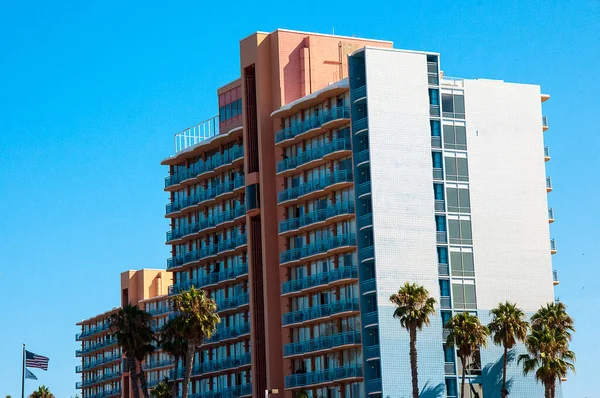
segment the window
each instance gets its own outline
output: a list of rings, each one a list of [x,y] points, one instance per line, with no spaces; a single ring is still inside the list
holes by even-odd
[[[448,184],[446,194],[447,202],[447,206],[448,212],[465,213],[470,213],[470,199],[468,186],[464,185],[452,184]]]
[[[472,249],[468,248],[450,248],[450,261],[452,276],[459,277],[474,277],[474,265],[473,254]]]
[[[441,232],[446,231],[446,220],[445,216],[435,216],[436,226],[436,230],[437,232]]]
[[[443,129],[444,147],[447,149],[463,150],[467,150],[466,133],[466,127],[463,125],[448,125],[444,124]]]
[[[444,199],[444,193],[443,184],[440,184],[434,183],[434,196],[435,200],[439,200],[443,201]]]
[[[463,216],[448,216],[448,230],[449,240],[450,244],[457,244],[472,245],[472,234],[471,221],[469,217]]]
[[[439,280],[440,292],[440,296],[445,297],[449,297],[450,295],[450,285],[449,281],[444,279],[445,280]]]
[[[432,158],[433,168],[436,169],[441,169],[442,167],[442,156],[441,152],[432,152]]]
[[[429,89],[429,96],[430,104],[433,105],[439,105],[439,91],[436,89]]]
[[[452,280],[452,286],[453,308],[460,309],[477,309],[476,301],[476,297],[475,280]]]
[[[437,247],[438,263],[441,264],[448,264],[448,249],[445,247]]]
[[[465,115],[464,96],[460,95],[447,94],[443,93],[442,96],[442,108],[444,117],[464,119]]]
[[[466,156],[454,156],[457,155],[466,155],[464,154],[458,154],[448,154],[445,157],[446,179],[450,181],[468,181],[468,164]]]

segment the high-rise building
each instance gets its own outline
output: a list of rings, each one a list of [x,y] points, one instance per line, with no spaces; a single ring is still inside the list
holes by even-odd
[[[217,303],[222,320],[218,332],[196,355],[191,390],[193,397],[237,396],[263,396],[266,389],[278,389],[281,396],[292,397],[306,391],[309,397],[407,397],[411,391],[408,333],[401,328],[388,297],[407,281],[424,285],[439,304],[431,325],[418,334],[419,382],[423,397],[457,397],[462,368],[453,349],[446,347],[443,325],[455,312],[470,311],[487,323],[490,309],[508,299],[530,314],[554,298],[551,254],[556,251],[547,226],[554,219],[545,194],[552,189],[543,164],[550,158],[541,133],[548,127],[540,104],[549,98],[535,85],[507,83],[497,80],[448,78],[440,69],[440,54],[392,49],[392,42],[282,30],[269,33],[256,33],[240,41],[240,78],[218,89],[219,115],[175,135],[175,153],[161,163],[170,167],[164,187],[171,197],[165,212],[171,226],[166,238],[173,251],[166,267],[175,274],[171,295],[193,286],[207,290]],[[502,370],[502,349],[491,344],[467,364],[470,397],[498,396]],[[533,377],[524,377],[515,361],[521,346],[509,355],[510,395],[543,397],[543,390]]]
[[[117,307],[103,313],[77,323],[81,328],[81,332],[76,335],[76,341],[81,341],[81,349],[76,350],[76,356],[81,358],[81,365],[76,366],[76,372],[82,374],[82,380],[76,384],[77,388],[82,390],[82,398],[132,397],[131,389],[130,376],[115,334],[111,327],[111,316],[117,313],[121,307]],[[136,305],[153,315],[152,328],[156,331],[166,322],[168,314],[172,312],[167,293],[172,281],[172,274],[164,270],[143,269],[138,271],[128,271],[121,273],[121,289],[120,293],[121,305]],[[166,377],[170,377],[174,362],[173,358],[158,347],[155,352],[147,357],[143,364],[148,386],[153,387]]]

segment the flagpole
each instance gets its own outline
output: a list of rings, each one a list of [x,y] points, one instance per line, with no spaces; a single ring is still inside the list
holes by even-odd
[[[23,344],[23,354],[22,379],[22,398],[26,398],[24,396],[24,389],[25,371],[26,353],[25,348],[25,344]]]

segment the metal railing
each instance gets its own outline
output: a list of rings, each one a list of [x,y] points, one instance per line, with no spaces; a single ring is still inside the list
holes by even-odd
[[[200,190],[193,195],[184,198],[180,200],[175,200],[166,205],[166,213],[167,215],[181,210],[187,207],[197,205],[205,201],[211,200],[222,194],[234,192],[234,190],[245,186],[245,176],[240,175],[232,181],[227,181],[209,188],[203,189]]]
[[[433,168],[433,179],[436,180],[443,180],[443,169],[441,168]]]
[[[361,335],[359,331],[351,331],[325,336],[321,336],[310,340],[299,342],[295,342],[284,345],[284,356],[298,355],[311,352],[323,350],[341,346],[361,343]]]
[[[111,324],[107,321],[101,324],[101,325],[89,328],[88,330],[84,330],[83,332],[76,335],[76,340],[78,341],[84,338],[89,337],[97,333],[99,333],[110,329]]]
[[[182,131],[174,135],[175,151],[176,154],[203,141],[219,134],[219,120],[218,116],[214,116],[196,125]]]
[[[86,364],[86,363],[83,364],[82,369],[84,370],[88,370],[93,368],[122,358],[120,354],[111,354],[105,353],[103,357],[103,359],[99,360],[91,361]]]
[[[179,284],[176,284],[169,287],[169,295],[173,295],[178,294],[182,291],[189,290],[192,286],[197,289],[201,289],[207,286],[230,280],[234,280],[238,277],[248,274],[248,267],[247,263],[242,263],[241,265],[224,269],[218,272],[213,273],[201,276],[195,279],[186,281]]]
[[[186,264],[203,260],[235,249],[246,244],[247,242],[247,236],[245,233],[234,238],[231,238],[209,246],[180,255],[172,257],[167,260],[167,269],[181,266]]]
[[[282,294],[296,292],[318,286],[345,279],[354,279],[358,278],[358,267],[355,265],[351,266],[345,266],[301,278],[284,282],[281,287]]]
[[[144,362],[142,365],[144,370],[153,369],[162,367],[166,367],[174,365],[175,361],[174,358],[169,358],[164,360],[156,361]]]
[[[368,121],[367,117],[364,117],[353,122],[352,126],[352,130],[354,134],[357,134],[364,131],[368,129]]]
[[[544,157],[548,159],[550,158],[549,150],[549,146],[545,146],[544,149]]]
[[[210,391],[194,393],[189,395],[189,398],[235,398],[245,396],[250,396],[252,393],[252,383],[242,385],[223,388]]]
[[[362,163],[368,162],[370,160],[370,156],[369,149],[366,149],[355,154],[354,161],[355,159],[355,164],[358,165]]]
[[[346,169],[341,169],[329,174],[324,177],[313,180],[302,184],[297,187],[288,188],[278,193],[278,202],[281,203],[290,200],[296,199],[302,196],[313,192],[322,190],[334,184],[353,181],[352,176],[352,170]]]
[[[179,227],[167,232],[166,237],[167,242],[187,236],[201,231],[206,229],[213,228],[221,224],[235,220],[235,219],[246,215],[246,207],[245,204],[235,208],[219,213],[195,223]]]
[[[118,343],[116,337],[115,337],[111,339],[107,339],[102,342],[97,343],[90,345],[87,347],[83,348],[83,354],[85,354],[98,350],[98,349],[110,346],[115,345]]]
[[[281,233],[297,229],[316,223],[325,221],[330,218],[345,214],[353,214],[355,211],[355,206],[353,201],[343,201],[334,205],[328,204],[326,208],[310,212],[296,218],[290,218],[279,223],[279,232]]]
[[[326,304],[308,308],[301,310],[285,313],[282,316],[282,321],[283,325],[288,325],[329,316],[340,313],[359,310],[359,304],[358,299],[345,299]]]
[[[550,245],[551,251],[555,252],[557,251],[556,247],[555,240],[556,239],[552,238],[550,240]]]
[[[351,142],[349,138],[340,138],[318,147],[312,148],[296,156],[281,160],[277,164],[277,173],[292,169],[318,159],[322,159],[326,155],[340,151],[346,151],[351,150]]]
[[[436,239],[437,243],[447,243],[447,232],[445,231],[437,231],[436,234]]]
[[[558,275],[557,270],[553,270],[553,282],[557,282],[559,281],[558,279]]]
[[[550,220],[554,220],[554,213],[553,208],[548,208],[548,219]]]
[[[336,381],[351,378],[361,378],[363,375],[362,365],[358,364],[353,365],[349,365],[342,367],[306,373],[298,373],[291,375],[285,377],[285,388],[290,388]]]
[[[320,128],[323,124],[340,119],[350,118],[350,108],[347,106],[336,106],[316,116],[312,116],[297,124],[283,129],[279,131],[275,134],[275,143],[279,143],[289,139],[295,138],[297,136],[316,128]]]
[[[430,116],[439,117],[440,115],[440,107],[441,106],[437,105],[430,104]]]
[[[546,177],[546,186],[547,190],[552,190],[552,182],[551,177],[547,176],[549,177]]]
[[[453,308],[451,306],[451,298],[448,296],[441,296],[440,299],[440,308],[447,309]]]
[[[542,118],[542,125],[544,128],[548,128],[548,120],[546,115],[543,115]]]
[[[366,85],[363,85],[363,86],[353,89],[351,93],[352,98],[354,98],[354,101],[366,97]]]
[[[240,325],[236,325],[228,327],[217,328],[216,332],[208,339],[206,341],[207,343],[211,343],[233,338],[236,338],[250,333],[250,322]]]
[[[323,239],[307,245],[285,251],[280,253],[280,263],[283,264],[289,262],[298,260],[318,254],[323,253],[336,248],[346,246],[356,246],[356,234],[352,233],[348,233],[346,234],[342,234]]]
[[[218,371],[250,365],[251,363],[251,354],[250,352],[221,359],[213,360],[206,362],[195,363],[192,369],[192,375],[200,375],[205,373]],[[185,369],[178,369],[177,375],[177,379],[182,379],[184,374]],[[174,369],[170,371],[170,379],[175,379]]]

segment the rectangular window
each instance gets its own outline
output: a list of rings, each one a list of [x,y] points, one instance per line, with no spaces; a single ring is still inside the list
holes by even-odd
[[[442,93],[442,113],[444,117],[453,118],[464,119],[465,115],[464,96],[462,95],[450,94]]]
[[[450,248],[450,261],[452,276],[459,277],[474,277],[474,267],[473,254],[472,249],[468,248]]]
[[[446,179],[450,181],[468,181],[468,162],[466,157],[450,156],[445,156]]]
[[[447,205],[448,212],[465,213],[470,213],[470,199],[468,186],[462,186],[454,184],[449,184],[446,191]]]
[[[473,245],[472,236],[471,221],[463,216],[460,218],[455,216],[453,217],[449,216],[448,223],[448,232],[449,240],[450,244],[454,244]]]
[[[452,288],[453,308],[460,309],[477,309],[476,298],[475,280],[452,280]]]

